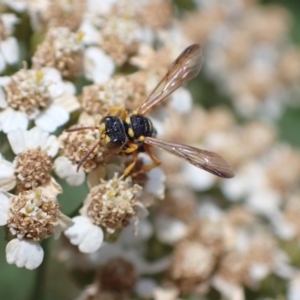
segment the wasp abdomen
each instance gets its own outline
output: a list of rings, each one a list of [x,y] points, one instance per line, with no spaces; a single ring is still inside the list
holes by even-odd
[[[156,131],[153,126],[152,122],[147,118],[142,116],[136,115],[134,115],[130,117],[130,127],[132,130],[133,134],[134,135],[130,138],[137,139],[142,136],[147,137],[153,137],[156,135]]]

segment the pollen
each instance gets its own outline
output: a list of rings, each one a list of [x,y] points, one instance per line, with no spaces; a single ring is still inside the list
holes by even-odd
[[[45,151],[40,148],[35,149],[31,149],[21,153],[17,156],[16,161],[17,162],[15,171],[17,180],[17,187],[19,192],[26,190],[33,189],[46,183],[50,180],[51,176],[50,173],[53,167],[53,163],[51,157],[49,157]],[[36,189],[37,199],[40,192]]]
[[[32,115],[45,108],[50,104],[52,100],[48,89],[49,87],[49,82],[45,82],[43,79],[43,72],[40,70],[32,70],[22,69],[13,75],[12,75],[10,83],[4,87],[6,93],[7,99],[9,106],[16,110],[24,112],[28,115]]]
[[[139,81],[136,76],[129,75],[127,76],[116,76],[112,78],[104,84],[97,84],[91,85],[84,87],[80,99],[82,103],[82,107],[84,111],[93,116],[97,115],[101,115],[103,116],[107,114],[113,106],[125,107],[126,110],[131,110],[139,106],[144,100],[146,96],[146,89],[145,84]]]
[[[106,15],[103,21],[103,26],[100,31],[102,38],[100,44],[101,48],[109,55],[110,55],[118,66],[123,65],[128,59],[131,56],[137,52],[138,48],[137,36],[139,28],[139,25],[131,16],[125,15],[119,12],[115,12],[112,14]]]
[[[47,10],[43,14],[43,18],[49,27],[66,27],[73,31],[77,31],[82,21],[86,6],[86,1],[82,0],[60,1],[62,0],[51,0],[51,4]]]
[[[173,9],[172,5],[170,1],[164,0],[153,0],[155,1],[150,1],[142,8],[140,13],[139,16],[139,20],[142,25],[155,29],[160,29],[165,28],[171,23],[173,15]]]
[[[7,225],[11,233],[19,238],[27,238],[36,241],[40,241],[48,237],[54,233],[55,227],[58,223],[61,215],[61,209],[55,198],[48,197],[42,194],[41,190],[31,190],[23,192],[18,195],[11,198],[11,201],[9,217]]]
[[[78,164],[81,160],[99,139],[99,131],[93,130],[84,130],[82,131],[73,132],[69,133],[65,132],[59,137],[60,145],[62,150],[62,154],[69,158],[74,164]],[[89,156],[83,164],[82,166],[85,171],[89,172],[95,168],[99,164],[97,163],[103,162],[103,153],[104,149],[99,145]]]
[[[67,27],[58,27],[50,29],[43,43],[39,45],[37,50],[32,59],[34,68],[48,67],[52,67],[58,69],[64,78],[70,79],[77,78],[81,74],[82,68],[82,43],[77,39],[80,34],[71,32]]]
[[[131,218],[137,214],[135,209],[138,204],[137,196],[142,189],[138,184],[132,184],[130,176],[125,179],[117,177],[116,173],[113,179],[106,181],[102,180],[99,185],[92,188],[88,196],[83,210],[86,210],[87,214],[94,224],[104,227],[111,231],[117,229],[126,227],[130,222]]]

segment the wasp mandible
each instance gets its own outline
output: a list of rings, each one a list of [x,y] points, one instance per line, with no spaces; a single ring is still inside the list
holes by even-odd
[[[137,161],[139,152],[144,151],[148,153],[153,163],[142,167],[142,169],[137,173],[149,171],[162,163],[159,160],[150,149],[153,147],[163,150],[182,158],[190,163],[215,175],[225,178],[230,178],[234,176],[232,169],[228,163],[218,154],[186,145],[163,140],[156,138],[156,131],[150,119],[144,116],[152,107],[162,101],[178,88],[199,74],[203,60],[201,46],[198,44],[192,44],[182,52],[176,60],[170,66],[166,74],[157,85],[147,99],[140,107],[129,114],[124,108],[117,106],[111,108],[107,116],[101,119],[99,126],[92,126],[75,128],[71,128],[66,131],[70,132],[88,129],[98,129],[100,133],[100,138],[81,160],[77,167],[77,172],[84,162],[100,143],[116,153],[124,153],[133,155],[133,162],[124,170],[124,175],[128,175],[131,172]]]

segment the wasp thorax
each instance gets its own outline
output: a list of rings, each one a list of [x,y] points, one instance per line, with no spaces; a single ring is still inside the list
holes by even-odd
[[[40,188],[33,190],[24,192],[11,198],[9,218],[7,224],[8,227],[11,233],[19,238],[26,238],[38,241],[46,238],[54,233],[55,227],[59,224],[59,220],[61,215],[61,209],[56,199],[44,195]]]
[[[53,163],[51,157],[47,155],[47,153],[39,147],[35,149],[30,149],[26,151],[19,154],[16,159],[16,164],[15,175],[16,173],[18,191],[21,191],[35,188],[44,184],[48,182],[51,177],[50,173],[53,167]]]
[[[42,70],[32,70],[22,69],[13,75],[9,84],[5,86],[4,90],[5,89],[8,105],[16,110],[24,112],[28,115],[32,115],[45,108],[50,104],[52,100],[49,91],[49,80],[48,82],[44,80],[44,74]]]
[[[101,180],[100,184],[91,189],[86,201],[86,205],[83,208],[93,223],[104,227],[112,231],[116,229],[125,227],[129,224],[132,217],[136,215],[136,211],[135,209],[138,202],[136,198],[137,195],[142,189],[138,184],[132,184],[131,178],[121,179],[115,174],[114,178],[107,181]]]

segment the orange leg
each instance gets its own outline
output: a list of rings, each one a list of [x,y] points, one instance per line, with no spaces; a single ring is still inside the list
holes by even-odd
[[[124,174],[125,176],[129,175],[129,174],[134,167],[137,161],[138,155],[138,151],[136,150],[132,152],[133,158],[133,162],[127,166],[125,170],[124,169]]]
[[[132,174],[132,176],[136,176],[141,173],[146,172],[147,172],[160,165],[161,163],[161,162],[154,154],[151,150],[151,147],[148,145],[144,144],[144,148],[147,153],[150,157],[154,164],[148,165],[143,166],[140,170]]]
[[[101,142],[102,141],[100,138],[100,140],[96,142],[93,146],[85,155],[80,161],[77,166],[76,171],[78,172],[80,168],[82,165],[86,160],[92,153]]]

